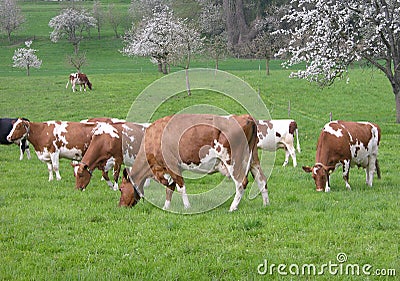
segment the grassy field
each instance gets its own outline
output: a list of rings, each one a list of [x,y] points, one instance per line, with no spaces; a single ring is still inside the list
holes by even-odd
[[[350,84],[339,81],[331,87],[323,90],[304,81],[288,79],[289,71],[279,69],[279,62],[273,62],[271,76],[264,76],[262,61],[227,59],[220,63],[221,69],[242,79],[258,92],[273,118],[287,118],[290,101],[290,117],[298,121],[302,152],[298,156],[299,167],[283,167],[284,152],[278,150],[274,167],[268,181],[271,205],[264,209],[260,195],[251,201],[248,190],[235,213],[227,212],[232,198],[218,208],[196,215],[182,215],[165,212],[144,200],[133,209],[117,208],[120,192],[112,192],[100,178],[100,172],[96,171],[85,193],[74,190],[74,176],[68,160],[61,160],[61,181],[48,182],[47,167],[33,154],[31,160],[18,161],[18,146],[0,146],[0,280],[277,280],[397,280],[400,273],[399,163],[400,137],[399,125],[395,123],[395,107],[393,95],[386,79],[376,70],[357,68],[350,70]],[[88,50],[89,64],[84,70],[94,85],[94,90],[85,94],[65,89],[68,75],[73,69],[64,64],[64,57],[72,51],[72,46],[65,42],[54,44],[49,41],[45,20],[57,14],[59,3],[29,3],[22,4],[32,20],[37,14],[41,20],[33,21],[31,31],[20,31],[16,37],[21,42],[37,31],[33,47],[39,50],[38,55],[43,61],[43,67],[27,77],[25,72],[11,67],[12,52],[21,44],[9,45],[4,38],[0,42],[0,117],[27,117],[32,121],[63,120],[76,121],[87,118],[104,116],[126,118],[136,97],[152,83],[163,77],[147,59],[135,59],[124,57],[117,52],[122,45],[108,30],[102,40],[93,39],[83,42],[81,48]],[[366,120],[378,123],[382,130],[382,139],[379,152],[382,180],[375,180],[372,188],[365,186],[365,172],[354,168],[350,172],[351,192],[347,191],[339,170],[332,175],[332,191],[328,193],[316,193],[313,179],[300,168],[314,163],[316,142],[321,128],[328,120],[331,111],[334,119]],[[215,92],[197,90],[189,98],[184,91],[164,101],[155,113],[153,119],[200,104],[209,104],[232,113],[243,113],[243,109],[235,101]],[[218,182],[222,177],[215,175],[197,180],[187,180],[188,193],[194,193]],[[212,61],[197,60],[192,67],[213,67]],[[302,273],[303,265],[316,265],[316,272]],[[340,253],[347,255],[347,260],[341,263],[337,259]],[[176,193],[172,200],[181,203],[181,197]],[[360,273],[353,272],[358,266]]]

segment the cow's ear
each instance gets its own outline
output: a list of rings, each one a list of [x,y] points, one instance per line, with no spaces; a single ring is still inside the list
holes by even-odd
[[[302,166],[302,168],[305,172],[310,173],[312,172],[312,167],[306,166]]]

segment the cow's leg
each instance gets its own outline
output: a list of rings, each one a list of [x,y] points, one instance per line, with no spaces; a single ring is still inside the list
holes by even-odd
[[[258,164],[253,164],[251,167],[251,172],[255,181],[257,182],[259,189],[262,195],[263,201],[263,205],[265,206],[269,205],[269,199],[267,187],[267,179],[265,175],[261,169],[261,166]]]
[[[350,160],[346,160],[342,162],[343,166],[343,178],[345,182],[346,186],[347,189],[350,190],[351,190],[351,189],[350,185],[348,181],[349,181],[349,176],[350,164]]]
[[[171,173],[171,177],[174,183],[176,184],[176,188],[179,193],[181,193],[182,198],[184,206],[185,210],[186,209],[190,208],[190,204],[187,193],[186,192],[186,187],[183,178],[179,175]]]
[[[376,156],[371,156],[369,160],[369,162],[366,168],[366,184],[370,187],[372,187],[373,180],[376,164],[375,162],[377,161],[376,158]]]
[[[289,154],[290,156],[289,152],[286,147],[284,148],[285,152],[285,160],[282,166],[285,167],[286,167],[289,161]]]
[[[116,163],[114,166],[114,171],[113,175],[114,179],[114,184],[113,189],[114,191],[118,191],[119,190],[118,183],[119,177],[121,166],[119,163]]]
[[[23,160],[23,157],[25,149],[25,142],[26,141],[22,140],[19,142],[20,154],[19,160]]]
[[[184,206],[185,210],[186,209],[190,208],[190,204],[187,193],[186,192],[186,188],[184,184],[181,188],[178,184],[177,186],[177,191],[181,193],[182,198]]]
[[[106,181],[107,184],[112,190],[114,186],[110,179],[108,175],[108,170],[102,169],[101,169],[102,173],[102,179]]]
[[[244,192],[244,188],[242,184],[234,179],[234,180],[236,187],[236,191],[234,199],[232,203],[231,204],[229,211],[231,212],[237,210],[238,206],[240,202]]]
[[[51,162],[46,162],[46,164],[48,168],[49,177],[48,180],[49,182],[53,180],[53,167]]]
[[[50,156],[54,172],[55,172],[57,181],[58,180],[61,180],[61,177],[59,171],[59,152],[54,152],[56,153],[51,153]]]
[[[175,189],[175,183],[170,184],[172,185],[167,186],[166,191],[166,199],[165,203],[163,207],[163,210],[167,210],[169,209],[172,197],[172,195]]]
[[[287,152],[292,158],[293,162],[293,166],[295,167],[297,166],[297,162],[295,150],[294,146],[291,144],[286,144],[286,149],[285,149]],[[288,158],[288,154],[286,157]],[[288,162],[288,159],[287,160]]]

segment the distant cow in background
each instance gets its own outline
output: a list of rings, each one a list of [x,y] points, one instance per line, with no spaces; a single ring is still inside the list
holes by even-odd
[[[86,90],[86,85],[91,91],[92,89],[92,85],[91,83],[86,75],[86,74],[81,73],[77,72],[79,73],[71,73],[68,80],[66,87],[67,89],[70,82],[71,83],[73,92],[75,92],[76,88],[76,84],[80,86],[80,91],[82,91],[82,84],[85,92]]]
[[[301,152],[298,132],[297,123],[293,120],[282,119],[280,120],[257,120],[258,140],[257,147],[264,150],[269,151],[275,151],[280,148],[284,148],[286,153],[285,160],[283,166],[287,165],[289,161],[289,155],[293,158],[293,166],[296,167],[297,165],[296,155],[294,145],[294,136],[296,133],[297,143],[297,148],[298,152]]]
[[[13,144],[14,143],[20,146],[20,160],[22,160],[25,151],[26,149],[27,157],[29,159],[31,158],[28,141],[24,138],[20,140],[12,141],[8,141],[7,138],[8,134],[9,134],[13,127],[13,124],[19,119],[15,118],[0,118],[0,144],[7,145]],[[27,119],[23,118],[23,120],[30,121]]]

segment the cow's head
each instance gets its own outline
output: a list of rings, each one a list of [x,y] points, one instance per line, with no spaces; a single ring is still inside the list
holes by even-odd
[[[90,181],[92,174],[92,172],[86,164],[81,162],[82,163],[76,164],[70,164],[73,166],[74,170],[74,174],[76,179],[76,183],[75,188],[80,190],[84,190],[86,188]]]
[[[27,137],[30,128],[29,121],[19,118],[13,125],[13,127],[10,132],[8,136],[7,135],[7,140],[10,142],[16,142],[22,139]]]
[[[125,168],[123,171],[123,175],[122,182],[119,189],[121,193],[120,201],[118,206],[131,207],[135,206],[139,201],[141,197],[131,182],[129,177],[128,170]]]
[[[305,172],[310,173],[311,173],[316,185],[316,191],[324,191],[327,184],[328,179],[329,175],[329,168],[322,164],[318,163],[313,166],[314,167],[304,166],[302,167]]]

